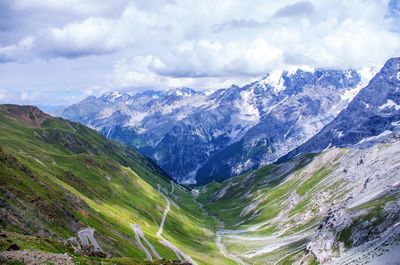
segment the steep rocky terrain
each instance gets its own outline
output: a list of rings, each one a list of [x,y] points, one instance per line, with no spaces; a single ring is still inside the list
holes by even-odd
[[[314,137],[275,163],[221,183],[212,183],[200,189],[198,198],[215,218],[220,221],[221,227],[217,235],[217,242],[222,254],[241,264],[397,264],[400,259],[400,152],[399,108],[400,92],[400,58],[394,58],[389,60],[381,70],[371,81],[333,121],[328,124]]]
[[[337,115],[372,77],[373,69],[367,68],[359,72],[351,70],[345,71],[316,69],[311,71],[300,70],[288,71],[274,71],[261,79],[243,87],[234,86],[212,92],[197,91],[187,88],[168,91],[149,91],[132,95],[122,94],[115,92],[106,94],[98,98],[92,96],[64,110],[63,117],[80,122],[98,130],[104,135],[136,147],[143,154],[151,158],[176,180],[183,183],[200,184],[229,177],[274,161],[310,138]]]
[[[200,189],[199,199],[210,213],[220,220],[223,225],[218,233],[217,241],[221,250],[225,255],[241,264],[398,264],[400,257],[400,134],[392,133],[373,146],[361,149],[340,149],[334,148],[317,155],[302,155],[285,163],[269,165],[253,172],[219,183],[212,183]]]
[[[203,215],[198,205],[193,201],[190,191],[176,184],[161,170],[155,164],[132,149],[107,139],[99,133],[80,124],[49,116],[35,107],[10,105],[0,105],[0,263],[12,259],[22,260],[31,264],[39,264],[45,260],[55,263],[65,261],[83,264],[160,264],[160,261],[145,263],[146,260],[157,260],[161,258],[173,260],[189,260],[193,264],[223,264],[229,263],[219,252],[214,241],[214,231],[215,221]],[[166,261],[162,264],[174,264]]]
[[[304,144],[300,146],[281,159],[282,162],[301,153],[319,152],[329,147],[346,147],[358,144],[362,145],[380,138],[400,128],[400,58],[391,58],[384,66],[376,76],[371,81],[367,87],[363,89],[345,109],[330,123],[326,126],[317,134]]]

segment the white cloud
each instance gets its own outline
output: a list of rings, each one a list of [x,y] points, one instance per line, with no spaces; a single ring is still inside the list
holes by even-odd
[[[313,14],[315,10],[313,9],[315,9],[313,4],[307,1],[298,1],[300,2],[293,3],[281,8],[275,12],[274,17],[292,17],[309,16]]]
[[[46,12],[51,11],[49,12],[71,13],[82,15],[102,15],[111,13],[111,11],[119,10],[126,2],[122,0],[113,0],[111,4],[109,1],[87,0],[26,0],[13,0],[13,7],[17,9],[24,10],[32,10],[32,9],[45,11]]]
[[[168,86],[172,83],[186,86],[195,83],[194,79],[201,79],[203,86],[224,86],[230,78],[232,81],[249,77],[256,77],[275,69],[310,66],[309,67],[337,68],[346,69],[351,68],[358,69],[368,65],[374,65],[381,66],[388,58],[396,56],[400,48],[400,35],[390,31],[383,30],[379,23],[374,24],[350,19],[342,20],[334,18],[327,20],[322,20],[316,24],[311,22],[307,19],[297,20],[296,24],[291,24],[286,21],[272,25],[263,30],[254,40],[217,41],[202,40],[182,43],[173,48],[168,52],[160,55],[137,56],[133,58],[133,63],[128,63],[124,60],[121,68],[121,61],[116,64],[115,71],[112,78],[116,87],[142,87],[146,86],[153,87]]]
[[[335,27],[333,30],[314,42],[310,47],[308,54],[309,58],[314,58],[318,65],[324,67],[355,68],[359,68],[368,64],[382,65],[388,58],[400,55],[400,35],[387,31],[383,31],[379,28],[360,22],[356,22],[348,20]],[[307,54],[307,51],[303,50],[303,54]]]
[[[22,101],[33,101],[37,99],[41,96],[41,93],[38,91],[22,91],[19,96],[19,99]]]
[[[0,63],[5,62],[9,62],[21,59],[23,60],[27,60],[31,55],[30,55],[33,44],[35,39],[32,37],[26,37],[18,42],[17,44],[13,45],[4,46],[0,46]]]
[[[0,101],[7,100],[9,98],[9,94],[8,94],[7,90],[3,89],[0,89]]]
[[[152,36],[152,27],[158,26],[155,17],[145,12],[138,10],[135,6],[130,4],[124,10],[121,16],[115,19],[96,17],[90,17],[80,22],[73,22],[61,28],[52,28],[42,34],[41,51],[45,56],[57,57],[58,56],[70,58],[92,55],[98,55],[112,53],[134,44],[140,41],[148,40]]]
[[[149,69],[155,73],[162,76],[181,77],[218,77],[242,75],[246,75],[255,76],[263,73],[267,70],[282,64],[282,58],[283,50],[278,47],[271,46],[265,39],[256,39],[251,42],[246,42],[234,41],[225,43],[202,40],[195,42],[185,43],[177,47],[169,53],[152,59],[149,63]]]
[[[247,1],[237,0],[205,0],[201,1],[124,0],[107,1],[87,0],[5,0],[0,6],[9,8],[0,8],[0,27],[2,17],[7,17],[7,31],[0,31],[0,63],[11,62],[14,75],[25,73],[27,67],[18,66],[20,62],[44,67],[41,62],[46,61],[45,69],[37,75],[31,75],[29,80],[22,79],[16,83],[14,78],[5,76],[0,82],[0,86],[11,85],[22,91],[34,83],[36,87],[53,87],[59,85],[60,89],[73,89],[75,94],[85,95],[101,93],[105,90],[143,88],[159,88],[179,86],[206,87],[216,87],[245,82],[274,69],[304,65],[314,67],[343,68],[356,68],[369,64],[380,65],[390,57],[400,55],[400,30],[393,30],[399,20],[393,19],[398,10],[397,6],[388,9],[389,0],[366,1],[362,0],[345,1],[329,0],[322,1],[312,0],[305,1],[293,0],[272,1],[258,0]],[[65,57],[91,70],[89,76],[84,70],[78,71],[73,67],[65,67],[65,78],[45,74],[51,65],[70,64],[63,62]],[[73,84],[69,81],[72,75],[75,79]],[[79,87],[76,80],[84,83]]]
[[[150,68],[160,59],[149,56],[140,56],[132,59],[125,58],[120,60],[114,65],[114,69],[109,81],[108,88],[112,90],[116,88],[126,91],[132,91],[132,89],[161,89],[181,87],[185,86],[199,88],[216,88],[227,87],[233,84],[244,84],[249,81],[249,77],[231,77],[211,77],[207,76],[192,78],[194,77],[177,77],[165,75],[158,75]]]

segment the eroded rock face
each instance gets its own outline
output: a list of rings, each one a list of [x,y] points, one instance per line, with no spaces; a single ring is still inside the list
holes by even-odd
[[[352,260],[352,255],[356,256],[357,250],[361,253],[368,253],[370,250],[378,252],[369,256],[375,256],[384,251],[382,246],[390,246],[393,242],[387,243],[385,239],[383,242],[375,242],[385,238],[385,233],[397,239],[397,244],[399,243],[400,237],[399,231],[395,229],[400,219],[400,201],[393,201],[385,204],[380,213],[375,210],[361,210],[354,213],[349,213],[342,209],[330,212],[325,220],[321,224],[317,233],[307,245],[307,249],[320,263],[331,263],[335,264],[344,257]],[[373,247],[370,246],[372,243]]]
[[[328,212],[326,217],[320,225],[316,234],[313,238],[307,245],[307,249],[316,259],[322,263],[326,263],[330,262],[335,258],[339,257],[340,248],[343,248],[342,244],[338,240],[338,232],[342,230],[347,226],[351,224],[351,219],[342,206],[334,210],[330,209]]]
[[[332,178],[339,177],[350,181],[347,186],[346,199],[339,204],[335,204],[322,214],[325,216],[307,246],[307,250],[320,262],[324,264],[358,264],[357,262],[368,262],[388,251],[392,251],[400,242],[400,230],[398,226],[400,218],[400,201],[398,197],[400,192],[399,179],[395,172],[399,170],[399,148],[397,140],[393,139],[390,147],[377,145],[367,151],[359,150],[359,155],[347,156],[345,165],[330,176]]]
[[[7,116],[13,117],[21,121],[30,126],[35,127],[41,127],[44,122],[51,117],[47,114],[46,114],[40,110],[36,107],[30,106],[20,106],[8,104],[0,106],[0,112],[4,112]]]
[[[351,231],[351,235],[350,239],[352,247],[357,247],[367,242],[380,238],[383,233],[388,229],[395,225],[400,219],[400,201],[387,202],[380,214],[366,214],[366,218],[360,222],[355,224],[355,228]]]
[[[305,143],[289,153],[279,160],[285,161],[294,157],[299,154],[306,153],[319,152],[329,147],[346,147],[357,144],[361,144],[373,141],[390,133],[399,130],[400,122],[400,58],[394,58],[389,60],[381,70],[371,81],[353,100],[338,116],[317,134]]]
[[[400,186],[400,142],[394,133],[382,139],[381,143],[363,148],[329,149],[317,155],[304,155],[285,163],[267,166],[251,173],[228,180],[217,190],[210,194],[209,198],[214,198],[216,194],[223,195],[217,200],[211,202],[212,208],[225,224],[225,229],[220,231],[221,241],[230,254],[250,264],[272,264],[282,262],[282,256],[290,257],[293,264],[311,264],[315,260],[321,264],[394,264],[399,255],[394,255],[400,248],[399,204]],[[231,215],[225,215],[227,210],[223,207],[224,203],[229,203],[234,199],[237,206],[229,210],[235,212],[235,218]],[[259,204],[259,198],[264,200]]]

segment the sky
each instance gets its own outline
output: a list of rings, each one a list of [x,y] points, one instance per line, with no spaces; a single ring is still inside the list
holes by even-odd
[[[372,65],[380,68],[388,58],[400,56],[400,0],[309,0],[303,1],[279,0],[112,0],[0,0],[0,103],[56,105],[69,105],[91,95],[97,96],[110,91],[133,92],[149,89],[167,89],[179,87],[189,87],[202,89],[227,87],[233,84],[246,84],[276,69],[291,69],[301,67],[343,69],[357,69]]]

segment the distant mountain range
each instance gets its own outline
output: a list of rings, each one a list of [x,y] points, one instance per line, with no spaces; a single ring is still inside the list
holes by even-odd
[[[63,110],[62,117],[82,123],[99,131],[106,136],[135,147],[143,154],[151,158],[178,182],[190,184],[203,184],[215,180],[222,180],[260,166],[274,161],[308,140],[339,114],[368,82],[376,71],[372,67],[358,71],[352,70],[335,70],[317,69],[310,71],[298,69],[294,71],[273,71],[257,81],[241,87],[235,86],[214,91],[199,91],[188,88],[164,91],[148,91],[131,95],[112,92],[97,98],[92,96]]]

